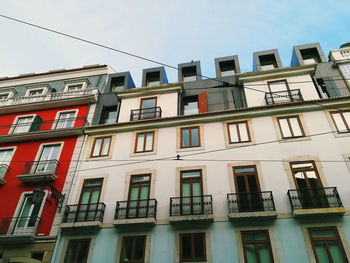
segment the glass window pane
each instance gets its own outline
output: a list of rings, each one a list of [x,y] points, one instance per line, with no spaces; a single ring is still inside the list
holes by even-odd
[[[284,137],[292,137],[292,135],[290,129],[288,125],[288,123],[287,119],[279,119],[280,126],[281,128],[283,138]]]
[[[93,156],[99,156],[100,154],[99,155],[101,147],[102,139],[96,139],[95,142],[93,154]]]
[[[241,142],[244,142],[249,141],[249,137],[247,128],[247,124],[245,123],[240,123],[238,127],[239,127],[240,136],[241,138]]]
[[[260,262],[263,263],[270,263],[274,261],[272,260],[270,250],[268,246],[264,244],[262,244],[258,246],[259,254],[260,258]]]
[[[132,185],[130,191],[131,191],[129,196],[129,200],[138,200],[139,193],[139,189],[138,185]]]
[[[189,131],[188,129],[182,129],[182,147],[188,147],[190,146]]]
[[[193,128],[192,130],[191,128],[192,146],[199,146],[199,129],[197,128]]]
[[[194,181],[192,184],[193,190],[192,188],[193,192],[193,196],[200,196],[202,195],[201,186],[201,182],[199,181]]]
[[[203,245],[204,245],[204,236],[202,235],[196,235],[192,238],[194,238],[194,257],[197,258],[205,258],[205,249]]]
[[[141,200],[146,199],[148,199],[149,193],[149,184],[142,184],[141,189],[140,198]]]
[[[87,204],[89,201],[90,195],[90,191],[88,190],[83,190],[81,197],[81,199],[80,203],[83,204]]]
[[[137,139],[137,145],[136,152],[141,152],[143,151],[144,143],[144,134],[138,134]]]
[[[230,137],[230,141],[231,143],[238,142],[239,142],[239,139],[237,129],[237,125],[235,124],[230,124],[229,127]]]
[[[346,126],[342,118],[340,113],[333,113],[332,115],[337,128],[339,132],[346,132],[347,130]]]
[[[350,112],[343,112],[343,115],[346,122],[349,127],[350,124]]]
[[[110,142],[110,138],[104,138],[102,151],[101,154],[102,155],[108,155],[109,148]]]
[[[183,183],[182,181],[182,197],[187,197],[191,195],[190,184],[188,181],[184,181]]]
[[[131,260],[132,258],[132,248],[133,240],[130,238],[124,238],[124,240],[122,252],[122,260],[127,261]]]
[[[331,263],[328,258],[326,248],[324,247],[323,242],[314,242],[314,247],[317,259],[318,259],[318,263]]]
[[[235,174],[248,173],[255,173],[255,169],[252,167],[247,167],[243,168],[234,168],[235,170]]]
[[[182,257],[185,258],[192,258],[191,249],[191,236],[182,236],[182,248],[181,246],[182,252],[181,250],[182,254]]]
[[[91,200],[90,203],[97,203],[99,202],[100,190],[101,189],[94,189],[92,192],[91,196]]]
[[[12,157],[13,149],[8,149],[10,150],[0,150],[0,163],[5,163],[9,161],[10,161],[11,157]]]
[[[347,262],[344,258],[342,249],[338,241],[328,241],[328,246],[333,262],[341,263],[345,262],[343,263]]]
[[[290,123],[295,137],[296,136],[303,136],[303,134],[301,128],[299,124],[298,118],[294,117],[295,118],[290,118]]]
[[[313,229],[309,232],[311,233],[311,237],[314,238],[331,237],[335,238],[337,237],[335,232],[334,229]]]
[[[248,244],[244,245],[245,252],[247,261],[247,263],[258,263],[257,255],[256,254],[255,245],[253,244]]]
[[[139,260],[143,259],[144,255],[145,238],[137,238],[135,244],[134,260]]]
[[[146,138],[146,142],[145,151],[152,151],[153,147],[153,133],[147,133]]]
[[[293,169],[309,169],[314,168],[314,166],[312,162],[307,162],[309,163],[294,163],[291,165]]]
[[[156,99],[154,98],[152,99],[143,99],[142,102],[141,108],[144,109],[148,108],[152,108],[156,107]]]
[[[201,175],[200,171],[185,171],[187,172],[182,172],[181,175],[182,178],[195,177],[199,177]]]
[[[148,181],[150,180],[150,176],[149,175],[146,175],[142,176],[132,176],[132,182],[135,182]]]

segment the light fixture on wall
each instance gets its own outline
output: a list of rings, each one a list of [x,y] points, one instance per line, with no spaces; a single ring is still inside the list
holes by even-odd
[[[56,205],[59,209],[60,208],[62,207],[65,196],[64,194],[63,194],[54,187],[51,182],[46,182],[44,181],[42,186],[40,186],[33,191],[32,200],[33,203],[38,205],[42,203],[43,197],[44,199],[45,194],[43,186],[47,185],[50,187],[50,191],[51,197],[55,199],[56,201]]]

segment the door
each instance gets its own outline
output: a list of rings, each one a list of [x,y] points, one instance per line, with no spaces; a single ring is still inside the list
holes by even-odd
[[[180,210],[181,215],[203,214],[204,210],[203,190],[202,183],[202,177],[201,170],[196,170],[192,171],[181,171],[181,193],[180,204],[181,212]]]
[[[146,99],[141,99],[140,112],[139,120],[140,119],[146,119],[155,118],[156,116],[156,107],[157,99],[155,98],[144,98]]]
[[[90,221],[95,221],[100,219],[101,214],[101,209],[99,209],[99,203],[102,187],[103,182],[103,178],[98,178],[96,179],[88,179],[84,180],[83,186],[78,207],[77,210],[76,217],[75,221],[79,222]]]
[[[148,216],[149,200],[150,184],[151,175],[133,175],[131,177],[127,209],[126,218],[140,218]]]
[[[272,81],[267,83],[268,85],[269,90],[271,94],[271,99],[273,103],[286,102],[294,101],[293,100],[293,98],[287,82],[286,80],[281,80],[277,81]]]
[[[238,207],[240,212],[258,211],[262,211],[264,210],[260,187],[256,169],[256,166],[244,166],[240,167],[233,167],[235,185],[237,194],[237,199]]]
[[[314,161],[307,161],[305,162],[296,162],[290,163],[292,171],[296,186],[298,190],[299,199],[303,208],[305,209],[310,208],[316,208],[329,207],[326,195],[317,171]]]
[[[50,171],[54,172],[56,168],[57,164],[57,161],[61,145],[59,144],[57,145],[47,145],[43,147],[41,152],[40,157],[35,170],[34,173],[41,172],[50,172]]]
[[[56,126],[56,129],[66,128],[70,128],[73,127],[75,115],[75,111],[71,111],[73,112],[68,112],[60,113],[59,116]]]
[[[17,235],[28,234],[35,234],[35,229],[37,225],[38,221],[39,209],[40,211],[41,204],[33,204],[32,200],[32,196],[33,195],[29,194],[25,196],[23,202],[22,202],[20,210],[18,214],[18,217],[16,217],[14,222],[12,222],[12,227],[8,230],[12,232],[11,234]]]

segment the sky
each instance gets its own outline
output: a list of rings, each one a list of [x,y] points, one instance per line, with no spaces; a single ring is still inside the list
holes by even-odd
[[[218,57],[238,55],[242,72],[252,71],[253,52],[277,48],[279,52],[284,66],[289,66],[294,45],[319,42],[327,58],[330,50],[338,49],[341,44],[350,41],[350,19],[349,0],[330,1],[326,0],[279,0],[243,0],[120,0],[62,0],[58,1],[40,0],[0,0],[0,14],[23,20],[135,54],[175,66],[181,63],[198,60],[201,62],[202,74],[209,77],[215,77],[214,59]],[[137,87],[141,85],[142,70],[146,68],[157,67],[158,65],[47,32],[0,17],[0,77],[29,73],[38,73],[56,69],[73,68],[94,64],[107,64],[119,72],[130,71]],[[177,82],[177,71],[166,67],[169,82]]]

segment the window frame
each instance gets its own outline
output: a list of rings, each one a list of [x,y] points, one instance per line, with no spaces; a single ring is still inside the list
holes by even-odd
[[[190,197],[193,197],[193,182],[192,184],[193,178],[199,178],[201,187],[201,192],[203,197],[204,193],[203,184],[203,178],[202,169],[194,169],[192,170],[180,170],[180,196],[182,199],[183,195],[183,182],[186,181],[190,181],[190,189],[191,193]],[[199,172],[199,176],[193,177],[195,176],[191,177],[183,178],[183,174],[189,172]]]
[[[317,263],[319,262],[314,245],[313,241],[323,241],[321,242],[330,241],[337,241],[341,251],[344,259],[345,259],[345,262],[348,262],[348,258],[343,243],[339,234],[338,228],[335,226],[324,226],[320,227],[307,227],[307,232],[308,236],[311,246],[314,258]],[[313,238],[311,234],[312,230],[330,230],[330,229],[334,230],[336,237],[336,239],[327,237],[328,238],[323,237],[319,238]],[[327,255],[329,258],[329,253],[328,244],[326,246]]]
[[[99,200],[98,204],[100,202],[101,198],[101,196],[103,188],[104,179],[103,177],[99,177],[97,178],[85,178],[82,183],[82,186],[80,190],[80,194],[78,203],[81,204],[82,197],[83,195],[83,191],[87,189],[90,189],[89,202],[86,204],[91,204],[91,191],[94,189],[100,189],[98,200]],[[86,182],[89,180],[95,180],[97,179],[101,179],[101,181],[100,185],[98,185],[86,186]]]
[[[202,146],[201,143],[201,131],[200,126],[192,126],[188,127],[184,127],[180,128],[180,149],[184,149],[200,147]],[[198,145],[193,146],[192,143],[192,129],[197,129],[198,131]],[[189,130],[189,146],[183,146],[183,131],[185,130]]]
[[[72,118],[74,118],[73,122],[72,127],[68,127],[69,129],[70,128],[74,128],[74,124],[75,125],[78,113],[79,110],[77,109],[70,109],[72,110],[68,110],[58,111],[56,114],[55,119],[52,125],[51,129],[66,129],[68,128],[66,126],[65,128],[57,128],[58,122],[59,124],[60,119],[59,119],[61,114],[67,113],[74,112],[74,117]]]
[[[112,135],[107,135],[109,136],[105,136],[95,137],[93,139],[93,143],[90,154],[90,158],[107,157],[109,156],[112,142]],[[109,142],[108,150],[106,155],[101,155],[101,152],[103,148],[104,143],[103,145],[105,139],[106,139],[108,138],[110,139]],[[99,155],[94,156],[93,154],[95,149],[96,143],[96,142],[98,139],[102,139],[100,151],[99,149]]]
[[[69,239],[68,241],[66,250],[64,258],[63,263],[67,263],[68,258],[68,254],[71,242],[75,242],[86,241],[88,240],[89,241],[88,246],[88,248],[86,256],[86,261],[82,263],[87,263],[89,258],[90,250],[92,241],[91,238],[82,238],[80,239]],[[78,253],[74,254],[77,255],[78,255]],[[75,251],[79,251],[78,249]]]
[[[27,90],[25,94],[25,97],[32,98],[36,98],[34,97],[41,96],[47,94],[48,90],[48,87],[44,86],[40,87],[37,87],[27,88]],[[38,95],[30,96],[29,95],[31,91],[35,91],[38,90],[43,90],[43,92],[42,93]]]
[[[324,186],[318,170],[318,166],[317,168],[316,163],[314,160],[304,160],[302,161],[295,161],[289,162],[289,165],[294,184],[296,188],[296,189],[300,190],[298,184],[297,180],[295,176],[295,172],[301,172],[310,171],[314,171],[321,188],[324,188]],[[303,169],[293,168],[294,163],[295,164],[303,164],[305,163],[311,163],[313,164],[313,168],[305,169]],[[308,186],[309,186],[309,177],[305,177],[308,178],[304,181],[306,181]],[[313,189],[309,187],[305,189]]]
[[[341,111],[331,111],[329,112],[333,123],[335,128],[336,128],[337,133],[340,134],[345,134],[350,133],[350,123],[347,123],[347,122],[343,114],[343,112],[350,112],[350,110],[343,110]],[[343,132],[339,131],[339,130],[338,126],[333,116],[333,114],[340,114],[341,118],[343,122],[343,123],[347,129],[348,130]]]
[[[135,135],[134,153],[145,153],[152,152],[154,151],[155,135],[155,131],[146,131],[144,132],[137,132]],[[152,134],[152,146],[151,150],[147,150],[145,149],[146,147],[147,137],[146,135],[148,134]],[[143,146],[143,150],[141,151],[137,151],[138,145],[138,136],[141,136],[139,135],[144,135]]]
[[[249,125],[248,120],[243,120],[241,121],[228,122],[227,125],[227,130],[228,134],[229,144],[247,143],[251,143],[252,141]],[[238,127],[240,127],[237,125],[244,123],[247,133],[248,137],[248,141],[242,141],[241,139],[240,132]],[[235,142],[232,142],[231,134],[230,129],[230,125],[236,125],[237,134],[239,141]]]
[[[89,84],[87,80],[83,81],[76,81],[75,83],[75,81],[65,83],[65,86],[63,92],[72,92],[74,91],[69,91],[69,87],[72,86],[82,85],[82,88],[78,90],[73,90],[76,91],[82,91],[86,89],[87,89],[88,85]]]
[[[138,196],[138,201],[143,200],[141,199],[140,198],[140,193],[141,193],[140,189],[140,185],[143,184],[148,183],[148,197],[146,200],[150,200],[151,190],[152,174],[150,173],[146,173],[144,174],[131,174],[129,182],[128,193],[127,200],[130,201],[131,190],[133,185],[138,185],[139,189]],[[146,182],[146,180],[138,182],[133,182],[133,178],[138,177],[145,177],[143,176],[148,176],[149,179]]]
[[[147,262],[146,259],[146,255],[147,239],[148,239],[147,235],[137,235],[135,236],[125,236],[121,237],[121,242],[119,262],[122,263],[143,263]],[[139,238],[143,238],[144,240],[143,252],[143,256],[142,260],[139,260],[135,261],[134,259],[126,261],[123,260],[125,244],[125,240],[128,239],[132,239],[132,256],[136,256],[134,254],[135,250],[135,246],[136,240]]]
[[[305,130],[303,126],[299,115],[289,115],[287,116],[282,116],[276,117],[279,129],[282,139],[294,139],[306,137],[306,135]],[[294,136],[294,131],[290,123],[290,120],[288,120],[292,118],[296,118],[301,132],[303,134],[300,136]],[[287,120],[288,127],[290,132],[292,136],[288,137],[286,137],[283,133],[282,127],[280,121],[280,120],[285,119]]]
[[[32,126],[34,121],[37,116],[37,114],[30,114],[26,115],[17,115],[14,120],[12,125],[11,126],[11,127],[8,134],[19,134],[27,132],[29,132]],[[15,133],[14,132],[16,129],[17,124],[19,120],[19,119],[24,118],[28,118],[30,117],[32,118],[31,122],[28,123],[31,124],[27,127],[29,127],[28,131],[21,132]]]
[[[247,262],[247,258],[245,246],[247,243],[247,241],[244,240],[244,233],[266,233],[267,240],[262,241],[260,240],[248,241],[248,245],[249,244],[254,244],[255,246],[258,244],[268,244],[268,246],[271,258],[273,263],[275,262],[274,257],[269,230],[239,230],[242,244],[243,255],[244,257],[244,262]],[[257,258],[260,259],[259,255],[260,254],[256,253]]]
[[[207,257],[206,238],[206,233],[204,232],[201,232],[197,233],[180,233],[179,236],[179,262],[194,262],[207,261]],[[203,247],[204,257],[200,258],[195,258],[194,241],[194,236],[200,236],[198,235],[202,236],[202,243]],[[184,258],[183,255],[183,239],[181,239],[185,236],[190,236],[191,238],[191,253],[193,257],[189,258]]]

